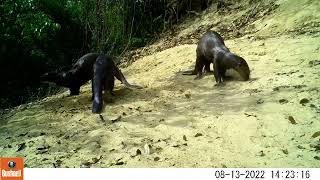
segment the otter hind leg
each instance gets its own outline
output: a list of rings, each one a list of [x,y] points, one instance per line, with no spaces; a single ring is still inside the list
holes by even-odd
[[[105,82],[105,88],[104,86],[105,91],[107,91],[113,96],[114,96],[113,89],[114,89],[115,79],[112,73],[108,74],[106,79]]]
[[[205,60],[203,56],[201,56],[197,55],[195,70],[196,72],[196,78],[195,76],[194,80],[198,80],[203,78],[203,69],[205,66]]]

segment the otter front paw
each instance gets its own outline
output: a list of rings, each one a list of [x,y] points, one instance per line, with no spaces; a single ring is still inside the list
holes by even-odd
[[[219,87],[223,87],[225,84],[222,82],[218,82],[220,83],[215,84],[215,86]]]
[[[197,76],[193,79],[195,80],[199,80],[203,78],[204,77],[200,75],[198,76]]]

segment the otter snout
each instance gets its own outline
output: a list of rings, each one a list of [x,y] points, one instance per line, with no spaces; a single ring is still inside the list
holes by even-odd
[[[249,65],[244,65],[240,66],[234,69],[240,74],[240,75],[243,80],[245,81],[249,80],[250,76],[250,70],[248,66]]]

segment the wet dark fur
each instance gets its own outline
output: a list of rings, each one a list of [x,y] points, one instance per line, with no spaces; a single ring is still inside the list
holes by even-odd
[[[225,78],[225,74],[226,70],[231,68],[237,71],[244,80],[248,80],[250,76],[250,70],[248,65],[246,61],[241,57],[232,53],[225,45],[222,37],[216,32],[210,31],[203,35],[199,40],[196,52],[197,55],[195,69],[192,71],[186,71],[182,74],[187,75],[196,75],[196,79],[201,79],[203,76],[203,71],[210,72],[210,64],[213,63],[214,71],[214,75],[218,86],[223,84],[222,78]]]
[[[88,53],[80,58],[72,67],[70,71],[58,73],[54,72],[44,74],[41,78],[42,82],[43,81],[53,82],[60,86],[66,87],[70,89],[70,95],[78,95],[80,90],[80,87],[93,78],[93,67],[96,60],[100,54],[96,53]],[[123,83],[126,87],[131,89],[136,88],[142,88],[141,86],[129,84],[120,70],[117,66],[116,66],[111,57],[107,56],[107,59],[110,59],[111,68],[115,77]]]
[[[93,113],[97,113],[101,112],[103,104],[102,93],[103,88],[106,91],[110,92],[110,94],[113,94],[114,83],[115,81],[113,69],[114,67],[112,59],[110,59],[110,57],[104,55],[100,55],[96,60],[93,66],[93,71],[92,88],[92,92],[93,102],[92,111]]]

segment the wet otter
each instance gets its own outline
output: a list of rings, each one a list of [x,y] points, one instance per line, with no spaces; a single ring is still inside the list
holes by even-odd
[[[217,32],[213,31],[209,31],[200,38],[197,48],[196,53],[197,55],[195,69],[192,71],[186,71],[182,74],[187,75],[197,75],[195,79],[201,79],[203,76],[203,68],[206,72],[210,72],[210,64],[213,63],[214,71],[214,75],[217,85],[223,85],[222,78],[225,78],[225,74],[226,70],[232,68],[237,71],[244,80],[248,80],[250,75],[250,70],[248,65],[246,61],[241,57],[232,53],[225,45],[223,39]]]
[[[93,102],[92,111],[93,113],[97,113],[101,112],[103,103],[102,96],[102,90],[109,91],[111,95],[113,93],[114,83],[115,81],[113,69],[114,67],[112,59],[111,60],[108,56],[102,54],[102,55],[98,56],[93,66],[93,70],[92,89],[92,94]]]
[[[80,87],[93,78],[93,67],[96,60],[100,54],[96,53],[88,53],[80,58],[72,67],[70,71],[58,73],[54,72],[47,73],[42,76],[41,79],[43,81],[53,82],[60,86],[66,87],[70,89],[70,95],[78,95],[80,91]],[[107,59],[110,60],[110,63],[112,67],[113,75],[127,87],[127,88],[134,89],[134,88],[141,89],[142,87],[137,85],[133,85],[129,83],[128,82],[118,67],[116,66],[111,57],[107,56]]]

